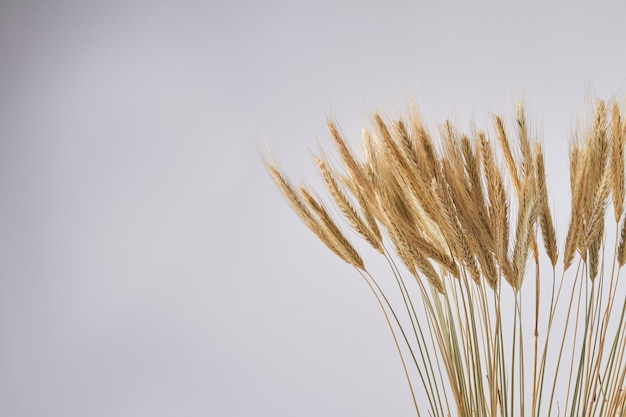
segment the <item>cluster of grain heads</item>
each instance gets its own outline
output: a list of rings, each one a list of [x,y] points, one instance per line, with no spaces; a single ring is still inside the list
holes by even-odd
[[[414,111],[407,120],[384,121],[380,115],[373,114],[374,129],[363,133],[364,158],[357,158],[333,121],[329,121],[328,127],[344,166],[342,170],[333,169],[322,152],[316,159],[328,192],[348,224],[378,252],[384,253],[380,224],[385,228],[399,258],[411,272],[420,272],[437,288],[442,289],[441,277],[448,274],[457,277],[463,269],[477,282],[486,281],[493,289],[502,275],[515,290],[521,286],[530,250],[537,261],[536,224],[540,226],[546,253],[554,267],[557,263],[558,253],[555,229],[549,206],[544,156],[541,144],[531,142],[524,109],[520,105],[516,115],[516,142],[512,141],[501,116],[494,116],[494,128],[499,150],[485,132],[479,131],[471,138],[457,132],[449,121],[441,127],[440,147],[435,146],[435,142]],[[597,258],[604,229],[605,210],[611,193],[616,221],[620,222],[624,203],[624,151],[626,134],[618,102],[613,102],[609,111],[604,101],[599,101],[595,111],[593,125],[573,142],[570,152],[572,211],[564,252],[564,269],[570,268],[577,251],[585,262],[589,256],[593,270],[597,271]],[[332,250],[345,261],[361,269],[363,261],[328,213],[326,208],[307,187],[294,188],[271,160],[266,165],[279,188],[306,225]],[[510,242],[509,204],[504,175],[497,160],[497,154],[501,155],[518,204],[517,220],[513,223],[515,234]],[[622,228],[622,237],[619,252],[620,266],[626,261],[626,228]],[[433,268],[433,263],[442,269],[438,272]]]
[[[626,356],[626,301],[618,323],[610,322],[617,294],[619,268],[626,263],[626,223],[624,219],[626,123],[617,102],[598,101],[589,126],[579,130],[570,147],[571,216],[563,249],[559,251],[546,175],[549,168],[541,142],[531,132],[523,106],[517,107],[511,129],[501,116],[494,116],[492,128],[464,134],[448,120],[438,126],[437,135],[432,134],[414,109],[405,118],[387,119],[373,113],[370,128],[362,130],[362,154],[356,155],[334,121],[327,122],[338,158],[329,158],[323,150],[314,158],[327,193],[326,202],[306,184],[294,185],[270,156],[264,161],[268,171],[289,205],[309,229],[339,258],[356,268],[378,300],[397,347],[417,411],[421,415],[409,368],[416,371],[428,403],[429,415],[446,416],[451,414],[485,416],[542,415],[542,410],[553,412],[561,359],[569,354],[571,368],[563,404],[574,414],[587,408],[585,415],[615,415],[625,407],[626,363],[619,358]],[[361,255],[337,222],[336,217],[388,261],[401,299],[400,305],[394,305],[387,289],[369,273]],[[530,259],[535,273],[533,338],[532,372],[524,372],[525,354],[522,290]],[[564,277],[578,256],[580,260],[565,309],[565,325],[555,365],[548,365],[549,345]],[[616,242],[610,286],[604,289],[605,212],[611,197],[616,224]],[[541,316],[540,247],[551,265],[553,292],[547,308]],[[560,252],[563,273],[556,296],[554,291]],[[574,342],[568,354],[565,345],[571,325],[574,321]],[[406,283],[396,261],[400,262],[415,279]],[[508,302],[513,309],[505,318],[502,306]],[[580,295],[587,284],[592,292],[583,300]],[[525,401],[525,388],[530,388],[531,407]],[[612,336],[609,323],[618,328]]]
[[[359,253],[344,235],[331,217],[323,203],[314,197],[313,193],[306,185],[301,185],[298,191],[272,161],[266,165],[271,176],[283,195],[294,211],[313,233],[332,251],[339,257],[347,263],[359,269],[364,270],[364,263]]]
[[[574,139],[570,152],[570,176],[572,200],[571,218],[565,244],[564,257],[564,269],[566,270],[571,266],[577,252],[583,261],[589,261],[590,277],[593,281],[598,274],[599,254],[605,231],[605,213],[609,198],[612,197],[615,219],[618,224],[623,214],[624,196],[624,143],[626,139],[626,126],[621,116],[620,106],[617,102],[612,102],[610,114],[605,101],[599,101],[596,107],[591,125]],[[619,243],[618,256],[620,266],[624,265],[623,243]]]
[[[521,287],[530,250],[537,258],[536,223],[540,220],[546,251],[554,265],[557,257],[556,239],[548,202],[542,149],[540,144],[531,142],[524,112],[520,106],[517,116],[517,146],[515,150],[501,117],[493,118],[500,152],[484,131],[478,131],[471,137],[458,133],[449,121],[442,124],[439,147],[414,111],[407,119],[386,121],[378,114],[373,114],[373,129],[363,131],[364,156],[360,158],[355,155],[333,121],[329,121],[328,126],[343,165],[340,170],[331,166],[323,152],[315,158],[329,195],[350,227],[380,253],[385,253],[380,226],[385,229],[397,256],[409,271],[419,279],[423,278],[441,293],[445,292],[444,280],[449,276],[457,278],[466,273],[480,286],[484,282],[495,290],[501,276],[517,291]],[[266,165],[280,189],[307,226],[332,250],[345,261],[359,268],[363,267],[362,259],[336,225],[321,202],[305,187],[296,190],[271,160]],[[509,242],[509,204],[504,174],[497,159],[498,153],[502,154],[519,206],[513,242]],[[521,159],[514,158],[519,152]]]

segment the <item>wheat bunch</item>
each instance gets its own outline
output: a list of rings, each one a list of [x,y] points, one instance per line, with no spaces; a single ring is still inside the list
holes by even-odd
[[[351,230],[388,261],[393,279],[389,282],[370,274],[360,252],[336,222],[328,205],[306,184],[294,186],[272,158],[265,159],[266,168],[295,212],[331,251],[356,269],[376,298],[387,321],[400,356],[417,415],[448,416],[521,416],[529,415],[614,416],[626,414],[626,300],[618,274],[626,261],[626,224],[623,220],[625,187],[624,156],[626,125],[619,102],[598,100],[588,125],[578,131],[570,149],[571,219],[560,251],[551,210],[543,146],[531,133],[524,108],[520,105],[515,113],[513,134],[501,116],[494,116],[492,132],[477,130],[467,135],[447,121],[439,125],[439,135],[432,135],[414,110],[405,118],[390,121],[374,113],[371,128],[363,132],[363,155],[355,155],[334,122],[327,123],[342,166],[334,167],[322,151],[315,159],[332,204]],[[611,198],[615,230],[607,226],[606,211]],[[549,266],[542,272],[540,237]],[[536,279],[527,283],[525,279],[532,271]],[[615,237],[614,245],[606,244],[609,235]]]

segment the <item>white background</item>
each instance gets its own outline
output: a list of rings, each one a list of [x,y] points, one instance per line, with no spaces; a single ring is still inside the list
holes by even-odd
[[[315,1],[0,1],[0,416],[94,416],[412,416],[412,404],[396,352],[375,301],[356,274],[329,251],[292,214],[269,179],[257,155],[266,140],[290,175],[316,182],[310,151],[330,143],[325,118],[333,116],[354,144],[371,111],[380,109],[392,114],[415,100],[430,126],[450,116],[468,128],[472,120],[482,127],[494,112],[510,116],[517,100],[525,99],[533,129],[541,133],[546,147],[549,182],[561,242],[569,221],[567,155],[569,134],[591,98],[622,94],[626,71],[626,8],[615,3],[537,2]]]

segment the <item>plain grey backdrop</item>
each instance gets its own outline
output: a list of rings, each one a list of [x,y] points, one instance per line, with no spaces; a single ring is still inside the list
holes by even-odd
[[[447,118],[484,125],[494,111],[510,116],[518,99],[526,101],[532,125],[543,135],[560,238],[568,222],[567,145],[576,118],[585,112],[590,97],[621,95],[626,77],[626,8],[619,3],[564,2],[294,1],[55,1],[0,1],[0,417],[243,416],[412,416],[412,404],[396,351],[377,305],[356,274],[333,255],[292,215],[266,174],[256,152],[268,142],[289,174],[316,182],[310,151],[330,143],[325,118],[333,116],[354,144],[372,110],[399,111],[415,100],[429,125]]]

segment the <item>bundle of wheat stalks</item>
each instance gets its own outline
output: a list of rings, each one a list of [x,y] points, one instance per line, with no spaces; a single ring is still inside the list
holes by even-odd
[[[626,222],[622,222],[625,189],[624,154],[626,127],[618,101],[598,101],[587,125],[579,131],[570,146],[571,217],[561,257],[549,204],[543,148],[530,132],[523,106],[517,107],[513,135],[501,116],[493,116],[493,134],[475,129],[470,135],[461,134],[448,120],[439,127],[438,141],[429,133],[415,110],[403,119],[386,120],[374,113],[372,130],[363,130],[363,156],[357,158],[333,121],[327,123],[343,167],[339,170],[322,151],[315,159],[329,195],[345,223],[387,260],[393,277],[391,289],[368,272],[361,254],[341,229],[327,206],[306,183],[296,187],[271,158],[264,160],[269,173],[296,214],[331,251],[358,271],[377,299],[395,341],[418,415],[447,416],[507,416],[534,415],[609,416],[626,415],[626,349],[625,298],[617,275],[626,261]],[[612,203],[616,230],[604,230],[609,198]],[[614,245],[606,245],[607,235],[615,238]],[[549,280],[551,291],[540,291]],[[540,239],[547,257],[540,256]],[[541,275],[541,264],[550,273]],[[528,274],[536,279],[523,281]]]

